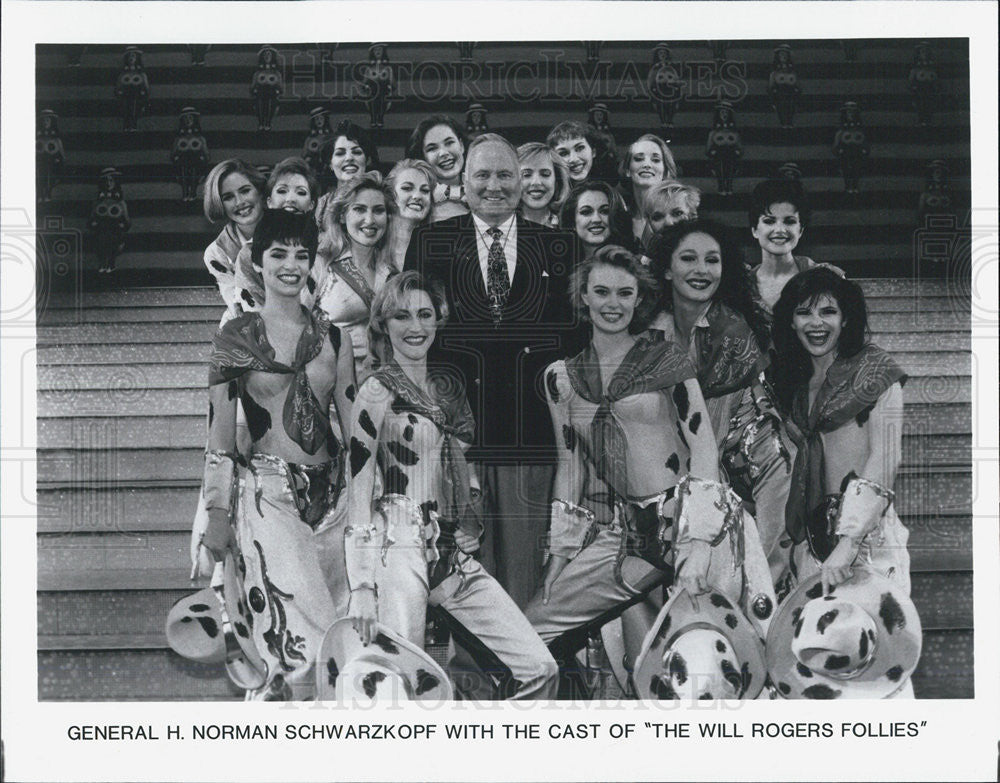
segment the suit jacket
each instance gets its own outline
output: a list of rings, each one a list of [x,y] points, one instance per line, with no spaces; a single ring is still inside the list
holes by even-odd
[[[437,337],[428,361],[450,372],[464,384],[478,427],[470,457],[491,464],[539,463],[553,460],[553,431],[545,399],[543,371],[550,362],[575,354],[585,345],[586,331],[572,312],[568,297],[569,276],[577,260],[575,237],[569,232],[551,229],[517,217],[517,259],[510,292],[499,327],[495,326],[479,261],[475,228],[470,213],[422,227],[412,234],[404,269],[413,269],[444,284],[449,308],[449,321]]]

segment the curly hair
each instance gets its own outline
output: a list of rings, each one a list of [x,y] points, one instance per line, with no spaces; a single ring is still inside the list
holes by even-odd
[[[269,195],[276,185],[279,178],[289,175],[300,175],[306,180],[311,198],[315,204],[322,194],[320,183],[309,165],[303,158],[295,156],[286,158],[277,163],[268,178],[265,191]]]
[[[806,193],[799,181],[781,178],[765,180],[759,183],[752,192],[747,213],[749,227],[753,229],[757,227],[758,221],[761,216],[770,214],[770,208],[773,204],[786,203],[791,204],[799,214],[799,218],[803,228],[808,225],[811,215]]]
[[[386,323],[400,307],[406,294],[412,291],[423,291],[427,293],[433,305],[439,330],[447,322],[448,314],[447,300],[443,288],[437,281],[424,277],[413,269],[390,277],[375,297],[372,303],[368,327],[369,351],[381,366],[393,358],[393,352]]]
[[[589,322],[589,309],[582,298],[586,290],[591,272],[595,267],[603,265],[622,269],[637,280],[637,305],[628,329],[634,335],[647,329],[659,307],[659,286],[647,267],[640,260],[638,255],[621,246],[608,244],[600,248],[591,259],[581,263],[571,272],[569,286],[570,305],[581,319]]]
[[[765,316],[753,299],[749,273],[731,237],[731,231],[721,224],[710,220],[700,218],[692,221],[683,221],[672,226],[666,226],[654,235],[648,251],[654,276],[664,282],[662,301],[663,308],[669,312],[673,312],[672,285],[665,275],[670,268],[673,254],[684,239],[693,234],[700,233],[709,236],[719,244],[722,270],[719,286],[713,298],[742,315],[756,337],[761,348],[768,346],[769,335]]]
[[[826,267],[818,266],[799,273],[786,284],[773,310],[772,338],[775,345],[774,384],[779,403],[787,412],[790,408],[796,389],[810,380],[814,368],[810,356],[792,327],[794,312],[800,306],[812,307],[821,296],[828,295],[836,301],[843,318],[842,329],[836,349],[839,356],[848,358],[858,353],[869,340],[867,308],[861,287]]]
[[[330,165],[337,140],[342,137],[354,142],[361,147],[366,159],[365,166],[365,171],[377,170],[380,164],[378,149],[367,130],[350,120],[344,119],[338,124],[322,147],[320,155],[324,163],[324,186],[330,189],[337,187],[338,183]]]

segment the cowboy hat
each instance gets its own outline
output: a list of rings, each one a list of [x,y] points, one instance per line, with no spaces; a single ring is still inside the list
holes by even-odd
[[[414,700],[447,701],[453,698],[451,684],[445,672],[427,653],[382,624],[377,624],[377,634],[369,646],[364,646],[350,618],[342,618],[333,623],[323,638],[317,661],[317,700],[326,700],[367,702],[393,699],[399,701]]]
[[[248,619],[249,611],[243,598],[241,578],[238,573],[235,559],[231,551],[223,564],[216,563],[211,585],[177,601],[168,613],[165,630],[168,645],[182,657],[202,663],[225,663],[228,675],[237,686],[252,691],[265,683],[267,667],[257,651],[252,638],[252,622]]]
[[[663,608],[645,639],[636,663],[633,679],[639,698],[661,700],[754,699],[763,688],[766,674],[763,645],[753,626],[736,605],[720,592],[714,591],[693,598],[684,588],[675,591]]]
[[[916,667],[920,656],[922,637],[920,621],[915,606],[901,587],[865,568],[855,568],[852,577],[823,595],[820,573],[806,579],[783,601],[767,635],[766,655],[769,674],[780,695],[786,698],[835,699],[840,698],[887,698],[901,689]]]

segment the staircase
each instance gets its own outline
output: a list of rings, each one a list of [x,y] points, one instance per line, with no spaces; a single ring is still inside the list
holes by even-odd
[[[930,127],[918,127],[908,81],[916,40],[856,40],[856,60],[847,61],[842,41],[789,41],[802,93],[793,129],[780,128],[766,90],[776,41],[728,42],[721,71],[708,41],[671,42],[672,57],[686,78],[702,67],[715,75],[690,81],[688,92],[706,97],[685,99],[674,117],[675,128],[663,132],[645,86],[654,42],[602,42],[599,62],[586,62],[584,43],[476,43],[472,61],[460,62],[458,47],[452,43],[388,44],[390,63],[395,70],[397,96],[375,136],[385,173],[401,155],[412,128],[427,114],[444,111],[461,119],[473,99],[487,108],[489,128],[517,143],[542,139],[562,119],[586,119],[589,105],[598,100],[609,106],[611,129],[623,154],[629,142],[650,131],[667,136],[684,179],[703,190],[702,211],[735,226],[746,226],[746,198],[754,185],[786,162],[798,163],[816,212],[800,250],[811,257],[838,265],[854,277],[944,273],[946,258],[914,263],[914,233],[920,226],[916,210],[930,160],[944,159],[949,169],[953,203],[944,224],[962,226],[970,201],[968,46],[964,39],[930,39],[942,97]],[[249,86],[257,62],[255,45],[214,45],[202,65],[194,66],[185,45],[142,46],[152,97],[135,133],[124,133],[114,89],[125,46],[89,46],[76,67],[68,65],[68,46],[38,46],[36,107],[56,111],[67,158],[61,182],[39,212],[39,222],[52,218],[51,231],[80,231],[84,237],[82,262],[73,261],[81,285],[94,286],[96,265],[85,228],[100,169],[108,165],[120,168],[132,223],[115,282],[127,285],[210,284],[200,259],[216,232],[204,220],[199,202],[184,202],[169,158],[180,109],[189,104],[199,109],[212,164],[237,155],[258,166],[301,153],[312,107],[327,106],[334,123],[345,116],[367,127],[369,119],[352,74],[368,60],[367,44],[339,44],[327,63],[316,43],[280,46],[286,88],[271,132],[257,132]],[[733,102],[744,149],[733,197],[720,197],[705,152],[715,101],[724,96]],[[831,148],[843,101],[856,100],[872,151],[858,195],[847,195]]]
[[[207,359],[210,340],[222,311],[213,288],[149,288],[53,297],[38,319],[38,659],[40,700],[220,700],[241,698],[218,666],[196,665],[167,649],[162,627],[171,604],[197,587],[189,582],[188,541],[196,502],[205,438]],[[913,593],[924,628],[924,653],[913,683],[920,698],[972,697],[973,671],[970,299],[950,293],[944,281],[864,280],[875,342],[892,352],[911,377],[904,389],[903,466],[896,484],[897,510],[910,531]]]
[[[197,107],[213,164],[235,155],[268,166],[303,149],[311,108],[326,106],[334,123],[344,117],[369,125],[352,73],[369,58],[367,44],[338,44],[327,63],[316,43],[280,46],[286,90],[271,132],[257,132],[249,84],[257,63],[257,45],[213,45],[202,65],[195,65],[184,45],[142,46],[151,99],[135,133],[125,133],[113,90],[125,46],[90,45],[74,66],[70,45],[39,45],[36,50],[36,108],[55,110],[67,160],[50,201],[39,205],[38,396],[38,685],[40,700],[220,700],[241,698],[217,667],[189,663],[166,649],[162,626],[171,603],[196,588],[189,581],[188,542],[205,444],[207,353],[222,307],[201,258],[219,228],[207,225],[198,202],[184,202],[169,157],[182,106]],[[855,40],[856,57],[849,60],[840,41],[789,41],[802,92],[794,128],[780,129],[766,90],[776,41],[728,42],[724,56],[736,69],[734,106],[745,152],[732,197],[720,197],[704,151],[722,73],[690,85],[707,97],[683,101],[669,133],[663,133],[644,86],[655,42],[602,42],[599,62],[587,62],[584,43],[476,43],[471,61],[461,61],[455,43],[388,44],[397,97],[375,136],[385,172],[400,156],[412,128],[428,113],[444,111],[461,119],[471,100],[486,106],[489,127],[517,144],[540,139],[561,119],[585,119],[591,102],[604,102],[620,149],[647,131],[666,135],[685,179],[703,190],[702,211],[738,228],[746,225],[746,201],[753,186],[787,161],[798,164],[815,213],[800,250],[817,260],[835,263],[855,279],[866,278],[875,342],[894,353],[912,377],[905,389],[904,465],[897,482],[897,509],[910,530],[914,594],[925,629],[924,654],[914,684],[921,698],[973,696],[970,280],[968,236],[961,230],[970,202],[968,43],[958,39],[931,40],[942,98],[930,127],[918,127],[907,83],[916,40]],[[86,225],[101,168],[120,168],[132,224],[115,276],[99,278]],[[847,195],[831,148],[842,102],[856,100],[872,150],[858,195]],[[950,171],[952,206],[934,231],[923,230],[916,213],[929,161],[944,158]],[[717,62],[710,41],[671,42],[672,57],[686,75]]]

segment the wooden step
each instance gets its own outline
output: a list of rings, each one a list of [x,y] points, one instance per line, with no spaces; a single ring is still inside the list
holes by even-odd
[[[915,696],[919,699],[963,698],[968,699],[974,698],[974,633],[970,630],[924,632],[920,662],[913,676]]]
[[[125,532],[140,533],[148,531],[189,530],[196,507],[201,478],[192,471],[192,478],[185,480],[151,482],[146,480],[132,482],[122,481],[115,484],[55,486],[50,482],[38,490],[38,530],[42,533],[101,532]],[[969,473],[950,474],[932,470],[923,473],[903,474],[896,482],[896,511],[910,528],[930,526],[939,518],[967,517],[971,515],[971,477]]]
[[[167,649],[115,651],[111,654],[102,650],[74,650],[38,651],[38,696],[40,701],[61,700],[84,701],[151,701],[184,700],[239,701],[244,696],[228,679],[221,664],[210,665],[191,662]]]

